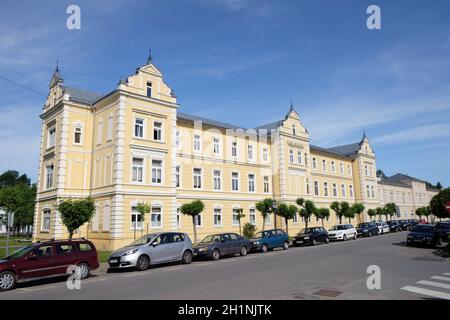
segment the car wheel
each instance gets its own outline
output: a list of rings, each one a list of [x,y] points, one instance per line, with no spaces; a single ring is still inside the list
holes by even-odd
[[[283,244],[283,248],[284,250],[288,250],[289,248],[289,244],[286,240]]]
[[[372,232],[369,231],[368,234],[369,237],[372,237]]]
[[[330,240],[329,237],[326,237],[325,239],[325,243],[328,244],[329,244]]]
[[[0,273],[0,291],[5,291],[10,290],[14,288],[16,284],[16,278],[15,274],[9,271],[5,271],[5,272]]]
[[[343,237],[343,241],[347,241],[347,237],[344,233]]]
[[[220,259],[220,253],[218,249],[214,249],[212,253],[212,259],[215,260],[215,261]]]
[[[136,264],[136,269],[139,271],[144,271],[148,269],[150,264],[150,259],[145,255],[143,255],[139,257]]]
[[[191,263],[193,259],[193,257],[192,252],[187,250],[187,251],[184,252],[182,258],[182,263],[185,264],[191,264]]]
[[[441,246],[442,245],[442,241],[440,237],[438,237],[438,239],[436,241],[436,246]]]
[[[315,239],[313,239],[311,243],[312,246],[316,246],[317,243]]]
[[[353,240],[356,240],[357,238],[357,233],[355,233],[353,237]]]
[[[240,255],[242,256],[246,256],[248,251],[247,252],[247,248],[246,246],[242,246],[240,251]]]
[[[261,251],[262,253],[266,253],[268,250],[268,246],[265,244],[264,243],[261,247]]]
[[[90,275],[90,268],[88,264],[84,263],[81,263],[77,265],[78,270],[77,271],[79,272],[79,276],[81,280],[88,278]]]

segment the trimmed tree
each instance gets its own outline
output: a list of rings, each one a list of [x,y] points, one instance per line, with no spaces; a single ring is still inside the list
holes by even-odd
[[[426,215],[426,211],[427,211],[425,207],[420,207],[416,209],[415,212],[415,213],[419,218],[419,219],[423,218],[421,217]]]
[[[423,214],[426,218],[428,224],[429,222],[429,217],[431,214],[431,209],[429,206],[427,207],[422,208],[425,210],[423,210]]]
[[[395,215],[397,211],[397,207],[395,203],[387,203],[384,208],[385,208],[385,213],[386,217],[389,216],[391,220],[393,215],[394,216]]]
[[[360,223],[361,221],[362,223],[362,219],[361,214],[364,212],[365,208],[363,204],[361,203],[355,203],[352,205],[352,209],[354,212],[356,216],[357,214]]]
[[[436,195],[431,199],[430,204],[431,211],[433,215],[441,219],[450,218],[450,213],[447,212],[446,208],[446,204],[450,202],[450,188],[449,188],[442,190]]]
[[[367,213],[368,215],[371,219],[372,221],[373,219],[373,217],[377,215],[377,211],[374,209],[368,209]]]
[[[197,230],[198,218],[199,214],[201,214],[204,209],[204,203],[200,200],[195,200],[195,201],[188,203],[182,205],[180,209],[180,210],[183,215],[187,215],[192,217],[193,228],[194,234],[194,243],[197,243]]]
[[[336,214],[339,220],[339,224],[342,224],[342,218],[345,217],[346,214],[349,215],[348,211],[350,210],[350,206],[348,202],[340,202],[334,201],[330,206],[330,207]]]
[[[345,211],[344,210],[343,216],[349,220],[349,224],[351,224],[351,219],[354,219],[356,214],[353,207],[351,207],[347,202],[347,205],[344,205]]]
[[[319,219],[321,220],[322,226],[323,228],[324,226],[324,220],[328,218],[329,218],[330,214],[330,210],[327,208],[318,208],[315,213],[315,216]]]
[[[59,203],[55,206],[60,215],[63,224],[67,229],[69,233],[69,239],[72,239],[74,232],[78,229],[83,225],[88,222],[94,217],[96,209],[95,208],[95,201],[91,198],[87,198],[83,199],[60,199]]]
[[[314,215],[317,209],[314,204],[314,202],[310,200],[306,200],[303,198],[297,198],[296,202],[301,208],[299,211],[299,215],[304,219],[305,223],[305,228],[309,227],[308,226],[308,223],[311,216]]]
[[[378,219],[381,220],[382,220],[382,216],[385,215],[385,209],[382,207],[377,207],[376,210],[376,214],[378,215]]]
[[[141,202],[137,204],[137,211],[139,214],[140,222],[141,220],[142,224],[144,223],[146,214],[150,213],[151,209],[151,207],[150,205],[143,202]],[[136,240],[136,230],[137,220],[134,226],[134,237]],[[147,233],[148,235],[149,227],[149,223],[147,223]],[[143,228],[141,228],[141,238],[143,234]]]
[[[288,206],[287,204],[283,203],[282,203],[278,206],[277,211],[277,215],[281,216],[280,217],[284,218],[286,226],[286,232],[288,235],[288,221],[294,218],[296,211],[297,213],[297,208],[294,206]]]
[[[237,213],[236,218],[238,219],[239,225],[239,233],[242,237],[242,235],[241,220],[247,215],[243,214],[243,209],[241,208],[237,209],[236,210]]]
[[[262,231],[264,231],[265,227],[265,222],[267,217],[273,210],[273,199],[269,198],[267,198],[257,203],[256,204],[256,209],[260,212],[263,219]]]

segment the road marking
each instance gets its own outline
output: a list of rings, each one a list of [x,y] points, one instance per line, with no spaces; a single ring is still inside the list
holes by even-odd
[[[128,278],[131,277],[135,277],[139,276],[148,275],[148,273],[146,272],[141,272],[139,273],[127,274],[123,276]]]
[[[450,284],[441,283],[432,281],[428,281],[422,280],[423,281],[419,281],[416,283],[421,284],[431,286],[437,287],[445,289],[450,289]]]
[[[109,279],[105,277],[103,278],[97,278],[90,280],[86,280],[81,283],[90,283],[104,281],[108,280]]]
[[[438,291],[432,290],[411,286],[406,286],[400,289],[424,295],[431,296],[437,298],[443,299],[450,300],[450,294]]]
[[[446,277],[438,276],[433,276],[430,278],[437,280],[450,281],[450,278]]]
[[[443,275],[445,275],[450,276],[450,273],[443,273]]]

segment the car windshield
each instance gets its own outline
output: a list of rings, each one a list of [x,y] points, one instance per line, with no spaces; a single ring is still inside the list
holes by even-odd
[[[16,259],[22,257],[31,252],[34,248],[34,246],[26,246],[16,251],[10,255],[3,259],[6,260],[11,260]]]
[[[260,231],[262,232],[257,232],[254,236],[253,238],[258,239],[262,238],[266,236],[266,232],[264,232]]]
[[[342,225],[338,225],[334,226],[330,229],[333,230],[346,230],[347,228],[346,226]]]
[[[368,227],[371,225],[368,223],[361,223],[357,226],[360,228]]]
[[[434,233],[432,232],[434,231],[432,226],[416,226],[411,230],[414,232],[430,233]]]
[[[304,228],[298,233],[300,234],[304,234],[313,232],[313,229],[311,228]]]
[[[202,243],[207,243],[216,242],[220,242],[221,236],[219,235],[211,235],[207,236],[199,242]]]
[[[128,246],[135,246],[144,245],[148,243],[154,238],[156,234],[148,234],[136,240]]]

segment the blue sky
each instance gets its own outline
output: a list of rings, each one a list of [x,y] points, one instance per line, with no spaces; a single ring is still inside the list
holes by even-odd
[[[450,186],[450,3],[446,0],[422,1],[308,0],[195,0],[49,1],[18,1],[2,0],[0,14],[0,75],[45,95],[57,58],[66,84],[105,93],[114,89],[121,76],[131,75],[137,67],[145,62],[150,45],[155,63],[164,73],[166,82],[176,91],[182,111],[250,127],[282,118],[288,110],[291,98],[311,136],[311,143],[326,147],[358,141],[365,130],[377,154],[377,165],[390,175],[400,172]],[[0,171],[15,169],[36,178],[39,154],[40,124],[39,116],[46,97],[25,90],[0,78]],[[371,31],[366,28],[366,8],[373,3],[381,6],[382,30]],[[66,7],[74,3],[81,7],[82,21],[81,30],[67,30],[66,25]]]

